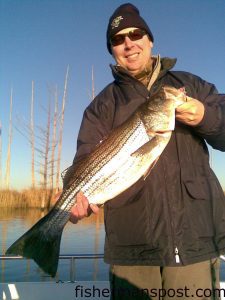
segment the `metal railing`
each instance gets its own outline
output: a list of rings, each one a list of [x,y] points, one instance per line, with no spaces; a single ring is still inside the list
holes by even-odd
[[[104,258],[104,254],[63,254],[59,256],[59,260],[60,259],[70,260],[70,281],[73,282],[75,281],[75,261],[78,259],[102,259]],[[20,260],[27,259],[21,256],[5,255],[0,255],[0,260]],[[220,255],[220,259],[224,262],[225,262],[225,255]]]
[[[70,260],[70,280],[71,282],[75,281],[75,261],[78,259],[103,259],[104,255],[102,254],[61,254],[63,255],[59,255],[59,259],[68,260]],[[22,256],[6,255],[0,255],[0,260],[21,260],[26,259],[26,258]]]

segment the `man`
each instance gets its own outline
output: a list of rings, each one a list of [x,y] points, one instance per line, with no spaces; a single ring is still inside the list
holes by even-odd
[[[176,126],[169,143],[146,180],[140,180],[124,193],[104,205],[106,235],[105,242],[105,261],[111,265],[110,277],[112,289],[112,299],[182,299],[217,299],[213,292],[219,281],[217,265],[219,254],[225,251],[225,198],[217,179],[210,168],[206,141],[216,149],[225,151],[225,96],[217,93],[215,86],[190,73],[171,70],[175,64],[176,60],[151,56],[154,39],[153,34],[136,7],[128,3],[117,8],[109,20],[107,31],[107,47],[117,63],[112,68],[115,81],[106,87],[85,110],[78,138],[78,146],[74,164],[92,151],[99,142],[114,128],[122,124],[153,93],[165,84],[186,91],[187,101],[176,109]],[[90,204],[81,191],[77,196],[77,205],[71,210],[71,221],[75,223],[90,213],[90,209],[97,214],[98,207]],[[67,171],[65,182],[70,179],[70,170]]]

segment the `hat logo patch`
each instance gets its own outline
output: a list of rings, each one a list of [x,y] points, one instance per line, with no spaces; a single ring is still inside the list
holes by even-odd
[[[117,28],[120,24],[121,20],[123,20],[123,17],[121,16],[116,17],[112,22],[111,25],[112,29]]]

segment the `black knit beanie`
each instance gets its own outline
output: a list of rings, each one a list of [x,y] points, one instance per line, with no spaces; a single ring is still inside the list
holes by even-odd
[[[152,33],[150,29],[142,17],[140,16],[139,11],[135,6],[130,3],[126,3],[118,7],[114,12],[110,18],[109,21],[106,34],[107,36],[107,45],[108,51],[112,54],[111,50],[110,39],[111,37],[123,29],[127,28],[132,27],[140,28],[145,30],[149,36],[152,42],[154,42],[154,39]]]

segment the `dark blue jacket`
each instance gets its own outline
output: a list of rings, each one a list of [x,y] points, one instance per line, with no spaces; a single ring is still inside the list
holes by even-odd
[[[127,191],[105,204],[104,208],[106,237],[105,242],[105,261],[110,264],[131,265],[151,265],[168,266],[198,262],[217,256],[225,251],[225,198],[221,187],[209,164],[209,155],[207,147],[207,143],[217,150],[225,151],[225,95],[218,94],[215,86],[190,73],[175,71],[171,71],[175,61],[166,58],[161,60],[162,69],[158,78],[149,92],[145,86],[126,72],[112,66],[115,81],[106,87],[85,110],[78,138],[78,147],[74,163],[92,151],[99,142],[108,135],[111,130],[124,122],[137,108],[140,104],[145,102],[152,93],[163,85],[168,85],[178,88],[185,87],[187,95],[201,101],[205,107],[205,113],[202,121],[197,127],[191,127],[177,122],[175,130],[169,143],[155,166],[145,181],[141,179]]]

